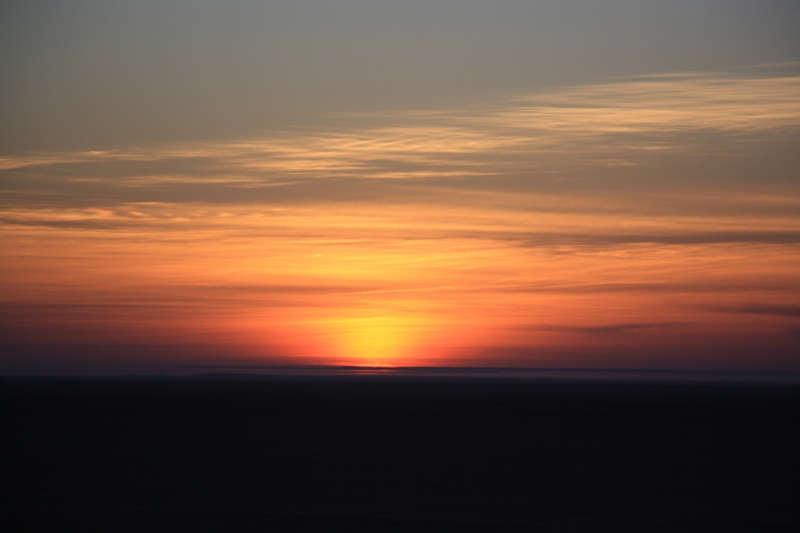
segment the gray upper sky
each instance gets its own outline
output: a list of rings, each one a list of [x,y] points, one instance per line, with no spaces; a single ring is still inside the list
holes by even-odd
[[[793,0],[619,1],[377,1],[356,0],[271,2],[148,1],[1,1],[0,9],[0,153],[8,155],[29,151],[100,149],[160,141],[215,140],[269,132],[293,126],[316,126],[321,118],[337,113],[439,108],[650,73],[723,70],[800,59],[800,3]]]

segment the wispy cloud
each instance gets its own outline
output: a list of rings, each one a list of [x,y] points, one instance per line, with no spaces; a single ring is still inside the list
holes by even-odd
[[[486,119],[499,125],[592,137],[619,134],[671,133],[692,130],[716,131],[740,134],[800,126],[800,76],[792,75],[762,77],[750,76],[737,76],[721,73],[685,73],[662,76],[649,76],[629,79],[613,83],[572,88],[546,96],[522,97],[515,101],[515,106],[491,114]],[[658,149],[659,145],[644,145],[643,149]]]
[[[106,165],[113,163],[199,161],[219,180],[237,183],[306,178],[414,179],[494,175],[533,169],[562,168],[568,160],[572,166],[636,164],[636,155],[675,150],[702,151],[716,148],[721,134],[730,143],[733,136],[739,138],[768,132],[796,137],[800,121],[800,77],[787,67],[778,72],[755,69],[743,72],[695,72],[624,79],[608,83],[573,87],[545,94],[521,95],[491,103],[444,110],[398,112],[357,117],[343,115],[341,123],[331,121],[326,131],[299,132],[233,141],[170,144],[105,151],[35,154],[0,158],[0,170],[76,164]]]
[[[693,324],[682,322],[635,322],[633,323],[619,323],[600,325],[589,325],[583,326],[542,324],[527,326],[524,329],[532,331],[548,331],[568,333],[577,333],[593,335],[619,335],[635,333],[642,330],[649,331],[655,331],[681,329],[685,329]]]
[[[750,304],[739,306],[724,307],[719,310],[727,312],[734,313],[763,315],[767,315],[794,318],[800,318],[800,305],[776,304]]]

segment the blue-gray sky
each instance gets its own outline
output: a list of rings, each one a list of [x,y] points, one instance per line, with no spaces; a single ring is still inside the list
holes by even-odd
[[[329,113],[442,107],[558,87],[607,81],[616,77],[653,73],[717,70],[800,59],[800,4],[792,0],[709,0],[511,1],[441,0],[425,1],[355,0],[262,2],[154,1],[1,1],[0,8],[0,154],[30,150],[95,149],[160,140],[214,139],[268,131],[278,127],[314,123]]]

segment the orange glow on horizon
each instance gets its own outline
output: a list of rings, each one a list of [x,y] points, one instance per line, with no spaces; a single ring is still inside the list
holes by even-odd
[[[352,309],[329,309],[324,316],[306,317],[286,324],[286,331],[293,332],[286,336],[286,342],[301,360],[315,360],[325,364],[375,367],[422,366],[442,363],[452,348],[447,345],[466,341],[454,334],[452,320],[448,322],[443,315],[427,311],[402,310],[377,306],[372,308]],[[405,302],[405,308],[413,307],[415,302]],[[419,307],[424,308],[425,302],[419,301]]]
[[[340,362],[366,366],[390,366],[407,365],[419,360],[414,353],[415,345],[419,342],[420,330],[424,325],[420,318],[386,315],[371,315],[332,319],[328,323],[336,350],[341,356]]]

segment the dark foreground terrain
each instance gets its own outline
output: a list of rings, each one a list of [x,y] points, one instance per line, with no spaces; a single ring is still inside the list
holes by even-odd
[[[800,531],[800,387],[787,385],[645,384],[355,378],[307,378],[44,379],[0,378],[0,415],[3,443],[0,531],[362,531],[467,532],[490,531]]]

